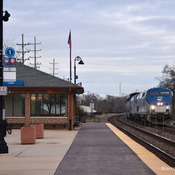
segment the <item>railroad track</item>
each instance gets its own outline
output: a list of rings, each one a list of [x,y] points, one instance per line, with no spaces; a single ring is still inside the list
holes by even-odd
[[[167,125],[163,126],[151,126],[154,128],[162,132],[166,132],[171,134],[175,134],[175,128],[170,127]]]
[[[149,123],[144,124],[140,122],[136,122],[139,124],[143,126],[143,125],[146,126],[151,127],[159,131],[164,132],[171,134],[175,134],[175,128],[170,126],[166,124],[162,125],[153,125],[147,124]],[[128,119],[132,121],[134,120]]]
[[[174,167],[175,167],[175,142],[172,141],[168,139],[153,133],[149,132],[138,127],[132,125],[126,122],[119,120],[119,116],[114,116],[109,118],[109,122],[121,130],[126,134],[142,145],[148,149],[161,159],[171,166]]]
[[[153,126],[155,125],[151,125],[147,123],[143,124],[143,123],[137,121],[137,123],[138,124],[143,125],[141,126],[146,126],[151,127],[159,131],[164,132],[175,135],[175,128],[166,124],[162,125],[164,126],[159,125]],[[135,121],[131,119],[128,119],[131,121],[136,122],[136,121]]]

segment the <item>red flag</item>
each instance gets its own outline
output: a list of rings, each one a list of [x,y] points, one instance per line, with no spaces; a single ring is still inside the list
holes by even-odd
[[[71,30],[69,33],[68,43],[70,47],[71,50]]]

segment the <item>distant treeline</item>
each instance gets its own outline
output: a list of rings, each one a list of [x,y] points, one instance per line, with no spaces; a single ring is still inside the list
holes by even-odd
[[[94,103],[94,108],[97,112],[98,113],[120,113],[125,111],[125,101],[126,97],[119,97],[108,95],[104,98],[103,98],[98,95],[93,93],[89,93],[89,94],[78,97],[78,100],[81,105],[90,106],[90,103]]]

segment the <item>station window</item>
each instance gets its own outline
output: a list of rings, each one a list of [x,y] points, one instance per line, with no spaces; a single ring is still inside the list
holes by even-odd
[[[31,94],[31,115],[34,116],[63,116],[67,117],[67,94]]]
[[[6,107],[6,111],[5,109],[6,116],[11,117],[15,116],[16,117],[24,117],[25,115],[25,94],[8,94],[5,99]]]

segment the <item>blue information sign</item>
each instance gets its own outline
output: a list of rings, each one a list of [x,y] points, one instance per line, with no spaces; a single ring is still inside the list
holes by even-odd
[[[24,81],[20,80],[16,80],[18,81],[8,81],[10,82],[3,81],[3,85],[10,85],[8,86],[13,85],[24,85]]]
[[[8,47],[7,49],[6,47],[5,54],[6,56],[10,58],[11,58],[15,55],[15,51],[12,47]]]

